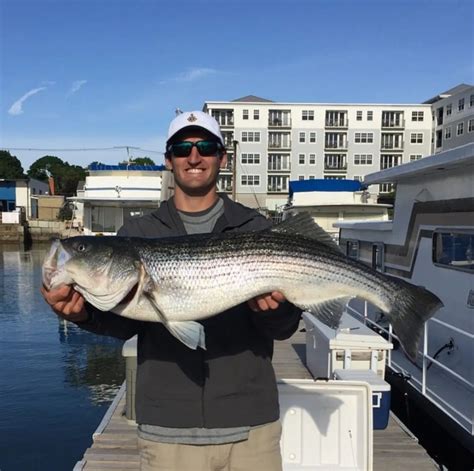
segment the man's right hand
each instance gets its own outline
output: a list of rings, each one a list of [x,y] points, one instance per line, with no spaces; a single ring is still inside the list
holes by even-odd
[[[77,292],[70,285],[64,285],[52,290],[47,290],[43,285],[41,288],[41,292],[44,298],[58,316],[66,320],[73,322],[82,322],[88,320],[88,314],[85,308],[85,301],[82,295]]]

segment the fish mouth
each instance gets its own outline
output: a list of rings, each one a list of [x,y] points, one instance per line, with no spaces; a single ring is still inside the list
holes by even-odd
[[[59,239],[53,239],[50,250],[45,258],[42,268],[42,277],[44,286],[48,289],[54,288],[63,283],[66,283],[65,272],[65,266],[67,262],[71,257],[69,253],[64,248]]]

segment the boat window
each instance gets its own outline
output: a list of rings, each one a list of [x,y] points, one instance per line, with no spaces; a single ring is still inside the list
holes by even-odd
[[[358,259],[359,257],[359,242],[357,241],[347,241],[346,244],[346,255],[351,258]]]
[[[107,207],[91,206],[91,228],[92,232],[98,233],[107,232],[115,233],[118,229],[115,224],[116,214],[116,208],[112,207]]]
[[[454,269],[473,272],[474,273],[474,233],[452,232],[439,232],[435,231],[433,235],[433,263]]]

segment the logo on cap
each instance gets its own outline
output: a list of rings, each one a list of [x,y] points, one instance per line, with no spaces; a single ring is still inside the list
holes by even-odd
[[[190,122],[194,122],[197,121],[198,118],[192,113],[191,113],[189,117],[186,119]]]

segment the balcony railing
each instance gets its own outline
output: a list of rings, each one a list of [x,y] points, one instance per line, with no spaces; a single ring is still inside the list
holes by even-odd
[[[290,149],[291,147],[291,142],[285,142],[287,143],[281,142],[269,142],[268,144],[268,148],[271,149]]]
[[[341,129],[348,128],[348,119],[343,119],[345,120],[326,120],[325,123],[325,127],[328,128],[334,128]]]
[[[404,118],[399,120],[382,120],[382,129],[404,129],[405,127],[405,122]]]
[[[270,172],[289,172],[291,171],[291,167],[290,165],[286,166],[282,166],[278,167],[268,165],[267,170]]]
[[[287,193],[288,190],[282,187],[283,186],[272,185],[268,185],[267,190],[268,192],[279,193]]]
[[[338,172],[347,170],[347,163],[335,163],[337,164],[329,163],[325,163],[324,166],[324,170],[327,171],[336,171]]]
[[[404,142],[394,143],[396,142],[390,142],[386,143],[382,143],[381,146],[381,150],[397,150],[402,151],[404,148]]]
[[[339,151],[343,150],[347,150],[348,146],[347,140],[346,142],[325,142],[325,150],[339,150]]]
[[[273,118],[269,118],[268,123],[268,127],[279,128],[291,127],[291,119],[287,118],[285,119]]]

